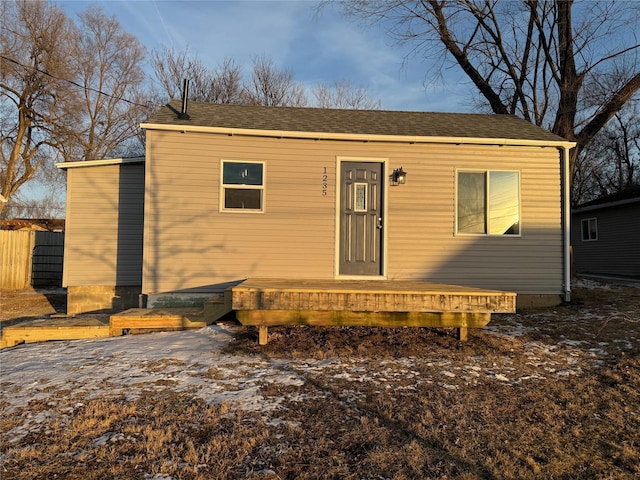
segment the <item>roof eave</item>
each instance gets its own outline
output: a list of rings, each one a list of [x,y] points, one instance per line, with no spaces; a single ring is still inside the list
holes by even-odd
[[[232,136],[236,135],[243,136],[304,139],[319,140],[339,140],[369,142],[415,143],[467,144],[528,146],[541,147],[574,148],[577,143],[560,140],[556,141],[500,138],[466,137],[420,136],[387,135],[343,133],[327,132],[290,131],[282,130],[248,129],[224,127],[215,127],[191,125],[165,124],[142,123],[141,128],[152,130],[159,130],[186,133],[206,133]]]
[[[640,202],[640,197],[632,198],[621,200],[611,202],[603,203],[576,208],[572,210],[573,214],[583,213],[608,208],[632,204]]]
[[[133,163],[141,163],[145,161],[145,156],[140,157],[120,158],[109,159],[93,160],[70,162],[64,162],[56,163],[56,168],[64,170],[71,168],[93,167],[98,166],[117,165]]]

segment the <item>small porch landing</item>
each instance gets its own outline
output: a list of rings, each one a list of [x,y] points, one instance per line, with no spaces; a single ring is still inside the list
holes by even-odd
[[[232,307],[240,324],[260,327],[259,342],[266,345],[268,326],[285,325],[413,327],[452,327],[457,329],[460,340],[466,340],[467,328],[481,328],[488,324],[492,313],[513,313],[516,307],[516,293],[416,281],[353,281],[264,279],[249,279],[232,289]]]

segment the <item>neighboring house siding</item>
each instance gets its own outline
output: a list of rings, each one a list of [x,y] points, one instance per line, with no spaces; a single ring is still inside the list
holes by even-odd
[[[619,275],[640,276],[640,202],[624,205],[595,209],[574,214],[572,218],[572,244],[575,269],[577,273],[593,273]],[[591,241],[582,241],[581,226],[582,219],[597,218],[597,240]]]
[[[524,294],[562,294],[562,237],[560,203],[560,165],[558,148],[494,146],[402,144],[263,138],[148,130],[147,135],[147,184],[145,204],[145,231],[143,293],[151,294],[210,286],[212,291],[229,282],[251,277],[269,277],[335,279],[336,169],[338,158],[372,159],[386,160],[388,172],[402,165],[408,174],[406,185],[392,186],[386,181],[388,212],[386,219],[388,257],[386,261],[388,279],[417,279],[515,291]],[[504,238],[455,235],[455,195],[456,169],[518,170],[521,175],[521,237]],[[219,212],[220,160],[265,161],[265,213]],[[322,196],[322,177],[325,167],[328,175],[327,196]]]
[[[67,206],[67,239],[65,247],[64,286],[92,286],[96,285],[117,286],[141,286],[142,264],[143,207],[144,195],[144,164],[121,164],[74,168],[70,168],[67,172],[68,191]]]

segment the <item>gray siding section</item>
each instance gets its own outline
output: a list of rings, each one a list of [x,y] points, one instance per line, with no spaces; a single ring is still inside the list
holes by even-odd
[[[574,263],[576,272],[581,273],[593,273],[632,276],[640,276],[640,203],[622,205],[577,213],[572,216],[572,242]],[[581,220],[591,218],[597,218],[598,239],[594,241],[582,241],[581,230]]]
[[[67,213],[64,274],[64,286],[106,285],[111,286],[140,286],[142,274],[142,247],[144,200],[144,164],[120,164],[73,168],[67,170]]]
[[[408,172],[407,184],[400,186],[384,185],[387,204],[387,256],[383,259],[389,280],[421,280],[514,291],[525,294],[562,294],[562,236],[560,206],[560,169],[559,152],[556,148],[492,146],[401,144],[240,137],[205,134],[147,131],[147,190],[145,204],[145,247],[143,293],[156,293],[204,288],[214,290],[224,284],[250,277],[268,277],[322,279],[336,279],[336,170],[338,158],[386,161],[388,171],[401,166]],[[456,169],[485,169],[516,170],[521,173],[521,236],[511,238],[455,235],[455,187]],[[222,159],[264,161],[266,165],[265,213],[219,212],[220,163]],[[327,193],[322,195],[322,181],[325,168],[328,176]]]

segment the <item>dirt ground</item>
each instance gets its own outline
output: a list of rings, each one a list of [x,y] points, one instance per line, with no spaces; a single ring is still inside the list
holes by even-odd
[[[452,331],[427,329],[332,328],[270,328],[268,345],[258,346],[256,330],[242,327],[225,352],[230,356],[275,364],[303,380],[293,385],[262,381],[259,394],[265,399],[278,400],[278,422],[260,413],[240,410],[230,403],[208,404],[190,393],[174,391],[167,379],[139,398],[75,398],[72,391],[52,391],[50,401],[37,400],[0,418],[0,479],[118,479],[167,480],[190,479],[472,479],[640,479],[640,287],[580,280],[574,288],[572,302],[558,307],[525,311],[512,315],[495,315],[487,329],[469,331],[469,342],[457,342]],[[10,321],[57,310],[58,300],[49,301],[31,293],[2,296],[2,318]],[[3,436],[22,421],[45,414],[39,428],[16,440]],[[212,382],[225,374],[213,368],[209,373]]]
[[[36,290],[31,288],[22,290],[0,290],[0,324],[5,325],[14,324],[26,319],[41,317],[59,313],[64,313],[66,310],[66,293],[64,289],[56,289],[46,290],[42,289]]]

